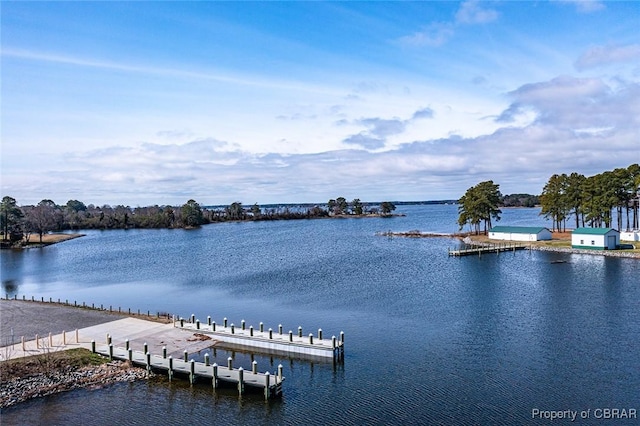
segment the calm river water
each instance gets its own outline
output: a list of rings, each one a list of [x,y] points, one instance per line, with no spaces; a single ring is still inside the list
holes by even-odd
[[[278,357],[256,356],[260,370],[273,370],[282,363],[285,377],[283,399],[265,402],[259,394],[239,398],[234,390],[213,391],[206,383],[191,387],[185,382],[160,380],[70,392],[25,403],[2,412],[2,424],[303,424],[537,424],[550,422],[532,419],[532,410],[592,410],[580,423],[601,423],[594,410],[608,408],[640,409],[640,260],[596,256],[524,251],[479,257],[449,258],[446,251],[459,243],[449,238],[409,239],[375,236],[376,231],[456,232],[457,206],[399,206],[406,217],[214,224],[195,230],[89,231],[85,237],[41,249],[1,252],[3,293],[79,301],[196,316],[247,324],[294,330],[301,324],[306,334],[322,328],[326,337],[345,331],[345,359],[342,365]],[[506,209],[500,225],[547,225],[534,209]],[[236,364],[250,369],[249,355],[236,353]],[[217,363],[224,363],[229,353],[217,351]],[[614,422],[637,424],[638,420]]]

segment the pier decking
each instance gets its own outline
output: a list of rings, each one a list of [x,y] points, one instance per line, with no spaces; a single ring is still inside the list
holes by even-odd
[[[166,357],[166,349],[162,355],[152,355],[148,352],[134,351],[130,348],[115,347],[111,344],[97,345],[95,341],[91,343],[93,352],[115,359],[128,360],[133,364],[145,367],[150,371],[166,371],[170,379],[176,374],[187,376],[192,384],[199,379],[211,380],[213,388],[217,388],[224,382],[236,385],[239,393],[244,394],[246,386],[261,389],[266,399],[282,395],[282,383],[284,379],[282,372],[282,365],[279,365],[277,374],[261,373],[257,371],[257,364],[254,360],[251,371],[245,370],[241,367],[237,369],[233,368],[231,358],[228,359],[227,366],[210,365],[206,355],[204,363],[188,359],[185,351],[185,359],[175,359],[171,356]]]
[[[526,248],[526,246],[522,244],[512,243],[491,243],[484,245],[465,245],[465,247],[461,249],[455,250],[448,250],[449,256],[453,256],[458,257],[462,256],[477,255],[496,253],[511,251],[522,250]]]
[[[323,339],[323,332],[319,328],[317,335],[311,334],[303,337],[302,328],[298,326],[297,335],[290,331],[284,334],[281,324],[276,332],[270,328],[265,331],[262,322],[256,331],[253,326],[247,327],[243,320],[238,328],[233,324],[228,324],[228,319],[224,319],[222,324],[217,324],[208,317],[206,323],[202,323],[193,316],[188,320],[181,318],[173,322],[175,327],[212,336],[215,340],[233,345],[237,347],[292,354],[298,354],[326,358],[331,358],[335,361],[343,359],[344,353],[344,333],[340,332],[340,337],[333,336],[329,339]]]

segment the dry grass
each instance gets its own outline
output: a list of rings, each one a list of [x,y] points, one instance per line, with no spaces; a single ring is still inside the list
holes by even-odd
[[[80,348],[55,352],[8,360],[0,363],[0,376],[3,382],[16,378],[21,378],[44,373],[50,373],[54,371],[70,368],[75,369],[86,366],[93,366],[103,364],[109,362],[109,359],[93,353],[87,349]]]
[[[44,234],[42,238],[42,244],[53,244],[84,236],[84,234]],[[28,245],[35,244],[40,244],[40,238],[38,234],[30,234]]]

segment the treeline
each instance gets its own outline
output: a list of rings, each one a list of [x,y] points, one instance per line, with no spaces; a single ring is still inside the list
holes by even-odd
[[[594,227],[612,227],[615,209],[617,220],[617,230],[640,229],[640,165],[633,164],[626,168],[618,168],[588,177],[578,173],[564,174],[551,176],[539,197],[523,194],[504,196],[499,192],[499,185],[491,181],[482,182],[468,189],[458,201],[459,218],[458,223],[461,231],[468,224],[474,233],[486,232],[491,228],[493,220],[500,221],[501,206],[516,206],[507,204],[516,202],[523,207],[541,206],[541,215],[552,220],[552,230],[564,231],[568,220],[573,217],[576,228],[585,226]]]
[[[108,205],[98,206],[91,204],[87,205],[77,200],[69,200],[65,205],[59,205],[48,199],[43,200],[36,205],[19,206],[14,198],[5,195],[0,205],[0,221],[3,247],[25,240],[28,242],[32,234],[38,235],[41,243],[43,234],[53,231],[88,229],[174,228],[191,228],[210,223],[232,221],[286,220],[319,218],[339,215],[390,214],[396,206],[389,202],[382,202],[379,207],[364,203],[358,199],[348,202],[342,197],[330,200],[326,206],[311,206],[296,208],[284,206],[261,208],[257,203],[247,208],[237,201],[229,205],[209,208],[202,207],[193,199],[181,206],[167,206],[131,207],[122,205],[112,206]]]
[[[540,198],[538,195],[524,194],[512,194],[501,196],[500,206],[505,207],[534,207],[540,205]]]
[[[542,209],[541,214],[552,220],[554,230],[565,230],[567,221],[572,217],[576,228],[581,226],[598,227],[613,227],[613,212],[616,211],[617,221],[616,225],[618,230],[639,229],[640,187],[640,165],[633,164],[626,168],[618,168],[588,177],[575,172],[570,174],[554,174],[545,185],[540,199]]]

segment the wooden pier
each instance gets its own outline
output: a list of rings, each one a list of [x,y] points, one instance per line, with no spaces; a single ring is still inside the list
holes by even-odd
[[[217,324],[208,317],[207,322],[202,323],[192,315],[190,319],[181,318],[173,322],[175,327],[212,336],[215,340],[232,345],[239,348],[245,348],[260,351],[299,355],[332,359],[339,362],[344,356],[344,332],[340,332],[340,337],[333,336],[329,339],[323,339],[322,329],[318,329],[317,336],[312,333],[303,337],[302,327],[298,327],[297,333],[290,331],[283,333],[283,327],[279,324],[277,332],[270,328],[265,331],[264,324],[260,323],[259,328],[255,331],[253,326],[247,327],[245,321],[241,321],[240,326],[229,324],[227,318],[224,319],[222,324]]]
[[[477,245],[465,245],[464,248],[456,250],[448,250],[448,255],[458,257],[463,256],[488,254],[520,250],[528,248],[523,244],[511,243],[487,243],[489,244]]]
[[[211,380],[213,388],[217,388],[223,383],[230,383],[236,386],[240,395],[244,393],[247,387],[261,389],[266,399],[282,396],[283,369],[282,364],[278,366],[277,374],[261,373],[257,371],[257,361],[252,362],[252,371],[232,367],[232,357],[228,357],[227,366],[219,366],[215,364],[210,364],[208,360],[208,354],[205,354],[205,363],[197,362],[192,359],[188,360],[186,351],[183,359],[174,359],[170,356],[166,357],[166,349],[162,355],[152,355],[148,352],[134,351],[130,348],[113,347],[113,344],[99,345],[92,341],[92,352],[106,356],[112,359],[129,360],[132,364],[145,367],[149,371],[166,371],[170,380],[177,374],[188,377],[192,384],[201,379]]]

